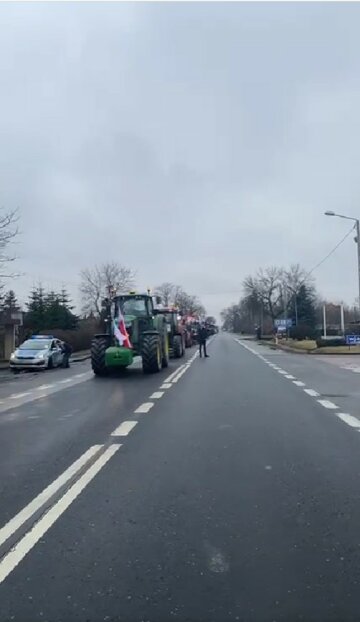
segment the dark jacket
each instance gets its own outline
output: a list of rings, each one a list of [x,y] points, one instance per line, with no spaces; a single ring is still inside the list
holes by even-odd
[[[64,342],[62,344],[62,349],[64,354],[70,356],[72,352],[72,348],[68,343]]]
[[[206,327],[202,326],[199,329],[198,334],[198,338],[200,343],[205,343],[208,336],[208,332]]]

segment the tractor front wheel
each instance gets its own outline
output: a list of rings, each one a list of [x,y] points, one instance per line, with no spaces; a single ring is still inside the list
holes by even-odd
[[[143,340],[142,351],[142,367],[144,373],[155,373],[160,371],[162,366],[162,362],[161,347],[160,340],[158,335],[145,335]]]
[[[105,376],[109,373],[105,363],[105,354],[106,350],[109,345],[109,340],[105,337],[100,337],[92,339],[91,350],[91,363],[94,374],[98,376]]]

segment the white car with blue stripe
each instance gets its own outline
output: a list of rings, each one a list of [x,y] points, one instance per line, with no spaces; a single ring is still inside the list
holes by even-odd
[[[61,341],[50,335],[34,335],[23,343],[11,354],[10,361],[10,369],[14,372],[30,369],[49,369],[61,366],[63,364],[64,354]]]

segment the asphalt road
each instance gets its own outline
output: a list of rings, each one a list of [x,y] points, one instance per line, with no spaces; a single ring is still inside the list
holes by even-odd
[[[198,359],[193,348],[183,360],[157,375],[143,376],[138,368],[121,378],[93,379],[87,362],[37,378],[0,386],[0,621],[84,621],[165,622],[169,620],[212,622],[232,621],[358,621],[360,617],[360,542],[359,531],[360,505],[360,412],[357,374],[312,357],[285,354],[221,333],[209,344],[210,359]]]

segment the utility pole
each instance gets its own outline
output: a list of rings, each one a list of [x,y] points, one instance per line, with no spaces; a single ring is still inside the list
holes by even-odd
[[[360,224],[359,219],[351,217],[346,216],[341,214],[338,214],[332,211],[326,211],[324,215],[331,216],[335,216],[344,219],[350,220],[355,222],[354,228],[356,229],[356,236],[355,240],[357,245],[357,259],[358,281],[358,300],[359,322],[360,320]]]
[[[357,249],[358,269],[358,297],[359,317],[359,322],[360,320],[360,228],[359,219],[356,219],[356,237]]]
[[[284,290],[284,295],[283,293],[284,299],[284,315],[286,331],[286,337],[288,337],[287,317],[287,289],[285,285],[283,292]]]
[[[340,317],[341,331],[343,336],[345,336],[345,330],[344,313],[344,307],[343,303],[341,303],[340,308]]]

